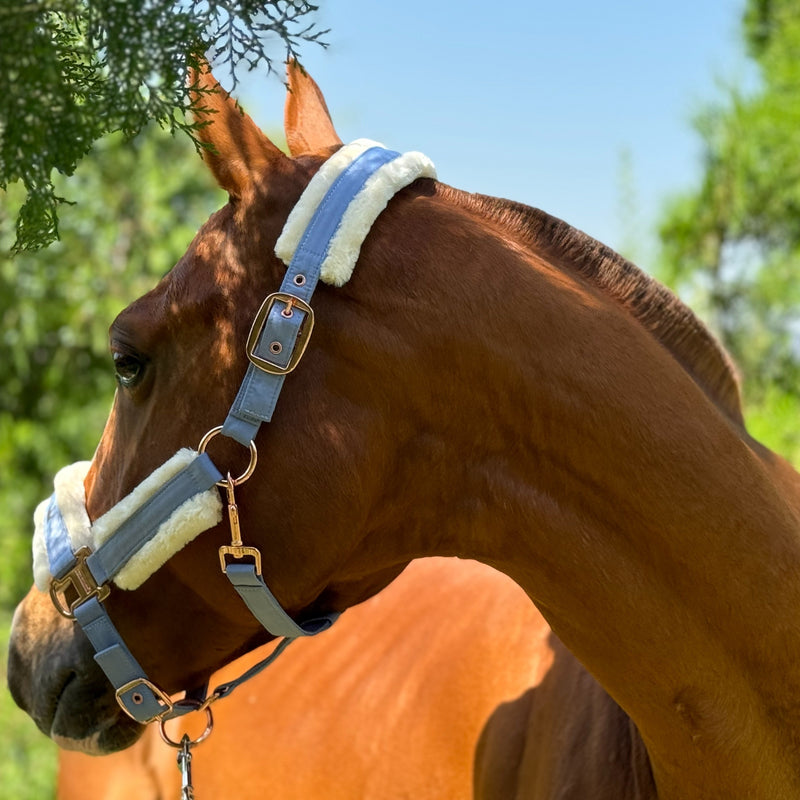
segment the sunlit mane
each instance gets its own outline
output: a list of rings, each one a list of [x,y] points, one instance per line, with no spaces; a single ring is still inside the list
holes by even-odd
[[[448,189],[456,202],[474,211],[487,216],[511,231],[533,250],[563,268],[577,271],[581,276],[610,295],[633,314],[635,318],[663,344],[726,415],[739,424],[744,425],[738,374],[730,357],[703,323],[671,291],[648,276],[632,263],[611,249],[564,222],[540,210],[507,200]]]

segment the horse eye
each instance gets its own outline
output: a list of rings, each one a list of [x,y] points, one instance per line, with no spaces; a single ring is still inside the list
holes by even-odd
[[[141,377],[144,369],[144,363],[134,356],[127,354],[116,352],[112,356],[115,366],[116,378],[119,384],[125,388],[129,388],[135,385]]]

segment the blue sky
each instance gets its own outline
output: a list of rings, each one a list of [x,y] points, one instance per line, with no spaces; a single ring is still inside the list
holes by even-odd
[[[694,111],[716,95],[720,79],[740,81],[748,72],[738,27],[745,0],[674,0],[664,4],[641,0],[563,0],[559,3],[528,0],[444,2],[409,0],[400,3],[371,0],[319,0],[318,25],[329,28],[327,51],[307,44],[301,58],[324,92],[340,137],[345,141],[364,136],[401,150],[420,149],[435,161],[440,180],[463,189],[506,197],[545,209],[614,247],[623,249],[633,234],[641,256],[652,257],[654,220],[666,197],[688,186],[700,172],[699,143],[689,124]],[[284,92],[278,81],[261,76],[245,78],[235,93],[266,131],[280,126]],[[633,180],[624,223],[622,163],[627,158]]]

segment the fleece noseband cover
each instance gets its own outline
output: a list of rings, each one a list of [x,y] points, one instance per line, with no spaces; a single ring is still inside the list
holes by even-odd
[[[51,575],[57,575],[57,549],[47,546],[49,526],[61,524],[52,508],[52,503],[56,504],[73,552],[86,545],[95,553],[127,522],[151,530],[151,535],[125,562],[113,576],[114,583],[121,589],[134,590],[169,559],[200,533],[218,524],[222,518],[222,500],[215,486],[193,495],[172,511],[166,519],[150,524],[142,517],[144,505],[151,499],[180,472],[199,457],[195,451],[182,449],[153,472],[129,494],[92,524],[86,511],[84,481],[91,462],[78,462],[61,469],[54,479],[54,496],[38,506],[34,515],[33,568],[35,585],[42,591],[46,591]]]

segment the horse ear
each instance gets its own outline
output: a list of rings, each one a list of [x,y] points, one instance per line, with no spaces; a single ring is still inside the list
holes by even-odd
[[[255,183],[256,179],[268,165],[286,156],[267,137],[213,77],[207,65],[202,65],[198,70],[191,69],[189,76],[194,118],[201,125],[196,131],[197,138],[207,146],[203,148],[202,156],[214,175],[219,185],[233,197],[240,197],[247,188]]]
[[[320,154],[342,143],[334,128],[325,100],[318,86],[297,60],[293,59],[287,63],[288,91],[285,107],[285,133],[290,152],[294,156],[305,154]]]

